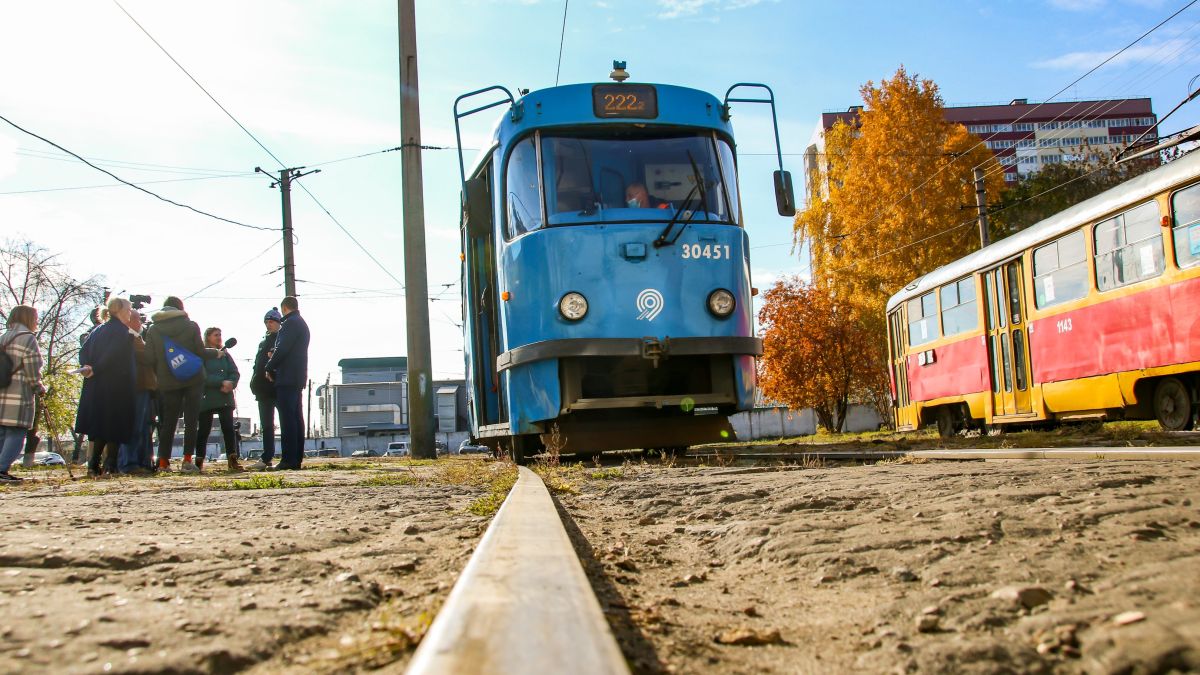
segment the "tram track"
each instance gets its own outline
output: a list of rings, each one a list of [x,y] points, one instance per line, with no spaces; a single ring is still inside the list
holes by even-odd
[[[407,672],[414,675],[454,673],[570,672],[585,675],[625,675],[629,670],[546,487],[535,472],[519,466],[519,476],[417,650]]]

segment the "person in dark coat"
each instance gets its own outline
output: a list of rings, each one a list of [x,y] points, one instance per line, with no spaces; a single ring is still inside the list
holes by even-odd
[[[273,382],[276,388],[281,431],[281,460],[275,470],[300,469],[303,457],[304,425],[301,390],[307,385],[307,368],[310,334],[308,326],[298,311],[298,300],[290,295],[282,300],[280,306],[283,316],[282,324],[277,336],[274,350],[265,367],[267,379]]]
[[[154,367],[162,405],[160,414],[158,470],[169,471],[175,433],[181,412],[184,418],[184,460],[180,469],[188,474],[199,471],[192,461],[197,445],[197,423],[205,382],[205,372],[203,368],[187,380],[180,380],[173,373],[166,357],[166,342],[167,338],[200,359],[217,358],[218,350],[205,348],[198,324],[190,320],[179,298],[171,296],[166,299],[163,308],[152,315],[153,324],[146,332],[146,352]]]
[[[206,378],[198,422],[197,440],[198,446],[194,463],[198,469],[202,469],[208,437],[212,427],[213,413],[217,415],[221,427],[229,472],[241,472],[238,442],[234,425],[235,398],[233,393],[240,379],[240,373],[233,359],[222,347],[222,332],[220,328],[210,327],[204,333],[206,348],[219,350],[219,357],[205,360]]]
[[[275,412],[277,403],[275,384],[267,379],[265,366],[272,353],[282,321],[282,316],[277,307],[273,308],[264,315],[264,322],[267,333],[259,344],[254,363],[250,386],[251,391],[257,400],[263,444],[263,453],[259,462],[250,467],[256,470],[270,470],[275,453]]]
[[[146,351],[146,344],[143,337],[143,319],[137,311],[130,311],[127,323],[134,349],[135,371],[135,413],[134,436],[130,442],[121,444],[118,455],[118,470],[122,473],[145,474],[153,473],[154,466],[151,434],[157,396],[157,378]]]
[[[118,446],[133,439],[135,422],[135,367],[133,342],[126,323],[132,310],[130,301],[115,296],[108,301],[109,320],[94,329],[81,349],[79,361],[85,378],[75,424],[75,432],[87,435],[93,443],[88,473],[93,476],[100,476],[102,457],[104,474],[116,472]]]

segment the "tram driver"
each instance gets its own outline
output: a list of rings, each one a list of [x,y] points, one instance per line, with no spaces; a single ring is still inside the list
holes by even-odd
[[[626,204],[629,208],[648,208],[667,209],[671,208],[671,204],[655,197],[649,194],[645,185],[640,182],[633,182],[627,187],[625,192]]]

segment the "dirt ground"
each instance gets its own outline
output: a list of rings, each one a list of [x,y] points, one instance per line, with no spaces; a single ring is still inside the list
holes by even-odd
[[[723,673],[894,672],[951,673],[1156,673],[1200,671],[1200,464],[1184,461],[1095,461],[917,463],[785,468],[663,468],[637,466],[589,471],[608,480],[577,480],[556,498],[621,646],[637,672]]]
[[[0,491],[0,522],[5,523],[0,545],[0,673],[152,672],[171,673],[228,672],[250,668],[263,672],[339,672],[388,663],[402,667],[465,563],[491,517],[469,512],[476,500],[486,498],[499,463],[453,460],[451,467],[344,463],[336,470],[193,477],[60,481],[61,469],[22,474],[42,479]]]

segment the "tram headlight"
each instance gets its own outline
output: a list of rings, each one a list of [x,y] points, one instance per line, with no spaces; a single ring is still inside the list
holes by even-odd
[[[586,298],[581,294],[577,292],[569,292],[562,297],[558,304],[560,314],[566,319],[572,321],[577,321],[583,318],[586,314],[588,310],[588,304]]]
[[[719,318],[726,318],[732,314],[736,306],[736,301],[733,295],[730,291],[723,289],[717,289],[708,296],[707,303],[707,307],[712,314]]]

